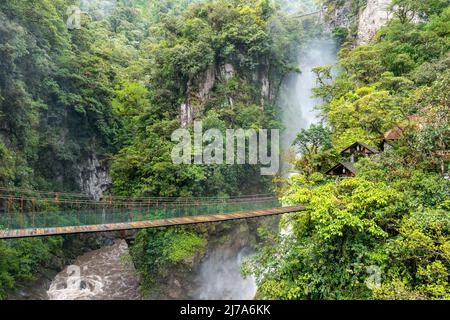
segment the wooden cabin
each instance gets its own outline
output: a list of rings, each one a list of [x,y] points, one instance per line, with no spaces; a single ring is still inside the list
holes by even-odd
[[[433,153],[434,156],[440,157],[446,160],[450,160],[450,150],[439,150]]]
[[[369,157],[378,153],[386,150],[391,147],[392,142],[402,138],[406,130],[422,130],[427,124],[424,118],[416,115],[408,117],[396,126],[384,133],[381,139],[380,151],[369,145],[361,142],[356,142],[341,151],[341,154],[345,160],[345,162],[340,162],[326,172],[327,175],[331,175],[347,177],[356,175],[356,170],[352,165],[361,157]],[[437,150],[433,155],[441,158],[441,172],[445,179],[450,179],[450,173],[446,171],[445,162],[450,159],[450,150]]]
[[[380,153],[375,148],[367,144],[360,142],[356,142],[341,151],[341,155],[345,157],[348,157],[348,161],[352,163],[357,162],[358,158],[362,156],[366,157],[374,155]]]
[[[369,157],[379,153],[379,151],[373,147],[367,144],[360,142],[356,142],[341,151],[341,155],[347,160],[339,163],[332,168],[328,170],[325,174],[330,175],[346,177],[351,177],[356,175],[356,169],[352,166],[359,158],[364,157]]]
[[[400,124],[385,132],[381,138],[380,151],[384,151],[390,148],[392,142],[400,139],[403,135],[405,130],[409,128],[413,128],[417,130],[421,130],[424,126],[422,122],[424,121],[418,116],[409,116],[404,120]]]
[[[403,129],[401,127],[397,126],[384,133],[381,141],[380,148],[381,151],[385,151],[391,147],[391,142],[394,141],[398,140],[402,137],[403,133]]]
[[[341,162],[336,165],[332,168],[327,171],[326,174],[327,175],[339,176],[346,177],[353,177],[357,174],[356,170],[351,162]]]

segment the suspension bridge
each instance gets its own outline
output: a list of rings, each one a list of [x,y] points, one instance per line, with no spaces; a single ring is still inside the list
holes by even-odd
[[[268,194],[243,196],[230,198],[212,197],[191,197],[187,198],[157,197],[138,197],[132,198],[113,196],[105,196],[98,200],[93,200],[84,195],[67,193],[30,191],[15,189],[0,189],[0,239],[6,239],[84,233],[129,230],[178,225],[225,221],[230,220],[254,218],[296,212],[304,210],[303,206],[293,206],[283,207],[276,196]]]

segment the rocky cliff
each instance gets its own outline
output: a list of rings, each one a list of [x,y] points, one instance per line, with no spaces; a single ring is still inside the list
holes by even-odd
[[[252,72],[248,70],[239,70],[231,61],[226,61],[220,63],[212,64],[204,71],[193,77],[186,83],[186,91],[184,101],[180,104],[179,113],[179,118],[181,127],[185,128],[192,124],[194,120],[201,118],[206,104],[208,104],[210,97],[214,91],[216,85],[226,86],[234,78],[251,84],[259,91],[259,102],[262,109],[267,101],[275,101],[277,88],[273,85],[269,71],[269,63],[261,66]],[[227,104],[233,109],[236,93],[230,92],[227,97]]]
[[[99,160],[96,154],[92,154],[78,166],[79,177],[78,178],[78,183],[82,192],[88,195],[94,199],[99,200],[102,196],[104,191],[105,191],[110,187],[112,182],[110,177],[108,173],[108,169],[106,165]]]
[[[357,44],[366,44],[370,42],[374,37],[378,29],[383,26],[388,22],[392,15],[389,11],[388,8],[392,0],[367,0],[367,3],[360,13],[358,19]]]
[[[347,30],[351,41],[357,45],[369,43],[374,37],[377,31],[388,22],[392,15],[389,11],[389,6],[393,0],[346,0],[335,4],[333,1],[326,1],[323,9],[326,17],[326,25],[329,30],[334,30],[337,28],[343,28]]]

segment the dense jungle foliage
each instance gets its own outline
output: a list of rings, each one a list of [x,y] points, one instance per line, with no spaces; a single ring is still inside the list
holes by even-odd
[[[394,19],[379,31],[373,43],[354,47],[351,43],[345,43],[339,55],[339,75],[331,81],[330,65],[315,69],[321,86],[314,93],[325,100],[321,107],[322,123],[300,132],[295,143],[303,155],[295,164],[300,173],[292,178],[284,191],[285,204],[304,204],[309,211],[287,217],[282,221],[288,235],[267,237],[268,244],[262,245],[258,255],[246,263],[245,271],[256,276],[259,286],[258,297],[272,299],[450,299],[450,250],[449,180],[443,179],[442,174],[449,171],[449,163],[438,152],[449,148],[449,83],[450,8],[446,1],[393,1]],[[339,151],[358,140],[378,148],[383,133],[398,125],[402,132],[400,140],[388,142],[391,146],[371,159],[363,158],[356,163],[357,176],[348,178],[331,178],[322,174],[340,158]]]
[[[175,166],[171,161],[170,152],[174,144],[170,139],[171,133],[180,126],[180,106],[188,102],[196,119],[202,119],[204,128],[276,128],[281,126],[275,104],[278,87],[286,74],[296,70],[294,55],[309,29],[282,14],[269,1],[231,0],[222,1],[168,0],[163,1],[127,0],[110,1],[111,6],[106,6],[104,1],[81,1],[80,26],[69,26],[80,0],[33,0],[19,1],[8,0],[0,2],[0,187],[80,192],[80,169],[86,160],[95,155],[108,166],[113,180],[112,193],[129,196],[227,196],[269,192],[271,185],[270,179],[259,176],[259,168],[252,166]],[[45,241],[2,241],[0,251],[1,267],[0,296],[17,281],[30,278],[47,254],[60,248],[60,238]],[[144,274],[155,258],[149,249],[135,257]],[[135,252],[148,245],[149,234],[167,239],[167,230],[145,233],[137,240]],[[198,239],[197,233],[180,228],[174,235],[180,233],[182,239]],[[204,89],[208,72],[213,72],[213,82],[206,93]],[[46,253],[32,259],[25,248]],[[18,264],[9,261],[12,252],[16,252]],[[263,88],[263,83],[271,83],[270,90]],[[179,256],[176,247],[170,257]],[[23,269],[14,267],[23,263]]]

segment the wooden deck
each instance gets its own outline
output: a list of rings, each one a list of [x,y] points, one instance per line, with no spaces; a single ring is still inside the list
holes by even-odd
[[[71,234],[102,232],[140,229],[178,225],[205,223],[214,222],[261,217],[304,211],[304,206],[290,206],[288,207],[283,207],[270,209],[214,215],[201,215],[185,217],[133,222],[118,223],[112,224],[105,224],[78,226],[74,226],[47,228],[8,230],[0,230],[0,239],[5,239],[46,236]]]

